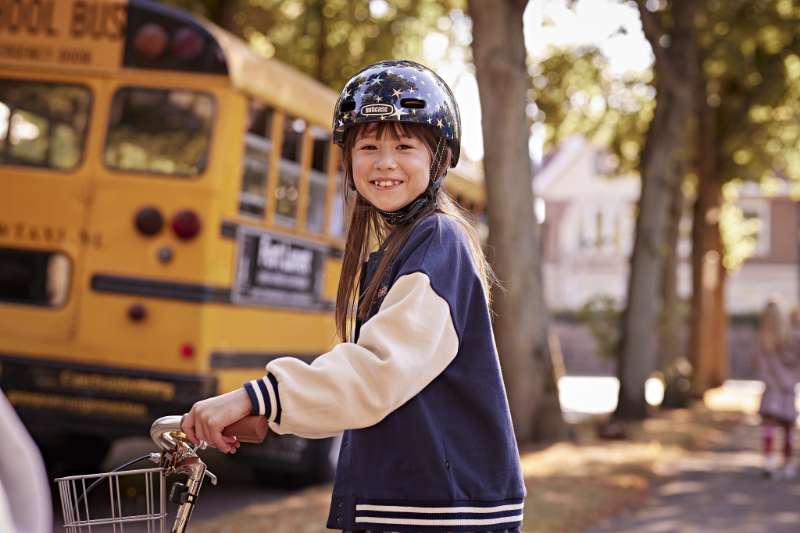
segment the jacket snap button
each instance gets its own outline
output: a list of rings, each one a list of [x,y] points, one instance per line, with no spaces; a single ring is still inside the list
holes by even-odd
[[[446,469],[450,470],[450,465],[449,461],[445,461]]]
[[[336,519],[336,523],[340,525],[342,522],[342,518],[341,516],[337,516]]]

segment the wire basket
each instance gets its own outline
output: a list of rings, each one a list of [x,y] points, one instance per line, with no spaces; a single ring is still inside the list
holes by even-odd
[[[89,532],[124,532],[126,524],[129,531],[164,532],[166,513],[165,477],[163,468],[142,469],[95,474],[70,476],[56,479],[59,489],[64,521],[64,528],[68,533]],[[97,495],[90,504],[86,489],[102,478],[92,493]],[[135,493],[144,490],[135,501],[131,501],[131,492]],[[104,492],[109,496],[100,496]]]

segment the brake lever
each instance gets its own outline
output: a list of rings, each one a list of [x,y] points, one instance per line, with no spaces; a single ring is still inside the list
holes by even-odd
[[[207,469],[206,469],[204,473],[205,476],[209,478],[209,480],[213,486],[217,486],[218,479],[217,476]]]

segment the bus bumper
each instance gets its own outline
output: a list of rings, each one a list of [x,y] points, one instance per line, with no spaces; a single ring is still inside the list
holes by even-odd
[[[111,439],[130,436],[148,436],[151,423],[161,416],[186,413],[195,402],[216,394],[216,378],[211,376],[162,373],[125,368],[112,368],[105,365],[75,364],[37,358],[0,355],[0,387],[30,432],[36,437],[57,433],[70,433],[96,435]]]

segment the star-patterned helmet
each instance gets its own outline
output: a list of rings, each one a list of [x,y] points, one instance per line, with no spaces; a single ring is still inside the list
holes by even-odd
[[[355,74],[346,84],[335,106],[333,119],[334,143],[343,144],[346,131],[354,125],[366,123],[378,123],[388,121],[427,125],[433,128],[447,142],[452,154],[451,167],[455,166],[459,159],[461,130],[460,117],[457,104],[450,89],[441,77],[423,65],[407,60],[388,60],[372,64]]]

